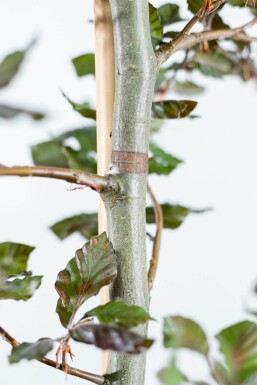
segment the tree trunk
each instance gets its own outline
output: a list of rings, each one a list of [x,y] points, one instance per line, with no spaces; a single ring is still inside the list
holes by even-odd
[[[120,191],[103,194],[103,198],[107,213],[108,233],[114,247],[118,261],[118,276],[111,290],[111,299],[115,301],[121,300],[129,304],[134,304],[149,309],[149,294],[147,278],[146,236],[145,217],[149,132],[153,94],[157,71],[157,65],[155,55],[153,51],[150,34],[148,2],[144,0],[110,0],[113,22],[114,32],[116,67],[114,118],[112,132],[112,148],[111,171],[110,179],[118,180]],[[121,372],[123,385],[144,385],[145,353],[135,356],[111,352],[108,361],[108,373]],[[139,327],[136,331],[142,334],[146,334],[146,327]]]

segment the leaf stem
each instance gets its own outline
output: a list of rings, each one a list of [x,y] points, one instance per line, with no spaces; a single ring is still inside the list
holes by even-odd
[[[107,382],[104,376],[91,373],[80,370],[67,365],[64,366],[60,364],[56,365],[56,362],[52,360],[45,357],[36,360],[48,366],[50,366],[58,370],[60,370],[69,374],[86,380],[96,384],[99,385],[107,385]],[[14,347],[20,345],[20,343],[15,339],[6,331],[1,327],[0,328],[0,336],[7,342]]]
[[[38,177],[44,177],[64,180],[68,182],[77,184],[89,187],[97,192],[101,192],[109,188],[109,179],[105,176],[100,176],[95,174],[91,174],[80,170],[75,170],[63,168],[47,167],[37,166],[39,167],[27,166],[21,166],[7,167],[0,164],[0,176],[19,176],[23,177],[27,176]]]
[[[161,241],[161,235],[163,227],[163,214],[162,209],[160,205],[157,201],[155,196],[154,194],[148,183],[148,192],[150,197],[153,204],[155,218],[156,226],[156,233],[153,240],[153,245],[152,258],[150,262],[150,265],[148,273],[148,282],[149,290],[151,290],[153,286],[154,281],[156,274],[159,258],[160,249]]]

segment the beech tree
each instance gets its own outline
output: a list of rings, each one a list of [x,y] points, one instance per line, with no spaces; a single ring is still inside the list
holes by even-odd
[[[186,1],[192,16],[179,31],[173,30],[175,22],[182,21],[179,5],[168,3],[156,8],[145,0],[95,0],[96,54],[88,53],[73,59],[73,64],[79,77],[95,73],[97,86],[97,110],[87,103],[79,104],[63,94],[73,109],[87,119],[97,119],[97,134],[94,126],[70,131],[32,148],[34,166],[0,166],[0,176],[42,177],[59,179],[94,190],[101,198],[103,204],[98,221],[97,213],[85,213],[64,219],[50,228],[61,240],[78,231],[86,240],[67,265],[58,273],[55,286],[59,296],[56,311],[66,332],[65,337],[44,338],[32,343],[19,342],[0,326],[0,334],[13,347],[9,359],[10,363],[34,359],[44,364],[99,385],[109,384],[138,385],[144,384],[146,352],[153,342],[147,335],[147,323],[152,320],[149,308],[150,292],[154,285],[163,228],[172,229],[179,227],[188,214],[207,211],[169,203],[159,204],[148,182],[149,173],[169,175],[182,161],[154,144],[154,136],[159,129],[163,119],[198,118],[193,113],[198,102],[192,100],[167,100],[166,95],[171,88],[184,95],[202,93],[203,87],[191,81],[178,81],[178,74],[199,72],[205,76],[220,77],[233,74],[246,81],[256,78],[257,70],[252,47],[257,38],[251,35],[250,28],[257,24],[256,11],[252,4],[240,0]],[[205,332],[195,321],[181,316],[165,317],[163,330],[164,346],[173,352],[184,347],[202,355],[208,364],[213,381],[219,385],[255,384],[257,379],[257,323],[246,320],[224,329],[216,336],[223,358],[218,361],[212,357]],[[41,278],[27,271],[27,263],[33,248],[24,244],[3,241],[0,245],[0,299],[28,300],[40,286]],[[94,345],[108,352],[108,365],[104,374],[93,374],[67,365],[67,356],[72,357],[72,345],[74,341]],[[28,49],[10,54],[0,63],[0,88],[7,86],[18,71]],[[225,23],[219,13],[223,7],[245,7],[249,8],[249,22],[234,28]],[[170,365],[159,372],[160,381],[165,385],[174,385],[194,382],[178,369],[173,355]],[[110,284],[110,301],[90,310],[83,303]],[[12,118],[24,112],[36,119],[43,119],[43,113],[0,105],[0,117]],[[147,235],[152,240],[152,256],[148,265],[146,246]],[[75,150],[65,143],[68,138],[76,138],[80,145],[80,150]],[[184,54],[181,62],[168,61],[178,50]],[[156,223],[156,232],[154,236],[147,232],[148,223]],[[55,348],[56,360],[44,357]],[[77,312],[83,306],[85,310],[84,316],[78,320]],[[146,207],[147,192],[152,202],[152,207]],[[203,31],[195,33],[193,29],[198,23]],[[200,378],[198,384],[205,384]]]

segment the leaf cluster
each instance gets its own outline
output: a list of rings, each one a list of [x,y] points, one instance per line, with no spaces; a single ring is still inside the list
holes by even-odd
[[[178,368],[177,361],[180,350],[187,349],[199,353],[205,361],[209,369],[210,375],[213,383],[221,385],[252,385],[256,384],[257,376],[256,370],[257,364],[257,323],[248,320],[237,323],[224,329],[215,336],[220,348],[221,357],[217,359],[210,354],[210,348],[208,340],[204,331],[201,326],[191,319],[179,316],[169,316],[164,319],[163,334],[163,340],[164,346],[172,351],[172,357],[169,365],[163,369],[158,374],[159,378],[164,385],[203,384],[209,384],[201,379],[197,381],[191,379]]]

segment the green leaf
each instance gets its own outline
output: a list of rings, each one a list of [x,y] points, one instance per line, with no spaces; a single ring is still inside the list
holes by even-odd
[[[228,0],[228,2],[227,3],[232,6],[234,7],[238,7],[243,8],[246,6],[252,7],[252,3],[251,2],[247,2],[244,0]]]
[[[22,114],[24,114],[35,120],[42,120],[45,116],[43,113],[26,109],[17,107],[10,106],[2,104],[0,104],[0,118],[9,119],[11,119],[16,117]]]
[[[163,26],[162,28],[160,17],[159,17],[157,9],[150,3],[149,4],[149,8],[150,28],[152,40],[152,43],[154,48],[160,43],[163,35]]]
[[[91,127],[80,128],[69,131],[61,135],[56,137],[52,140],[38,144],[32,147],[33,162],[37,165],[71,168],[83,170],[85,169],[89,172],[96,173],[96,130],[95,125]],[[77,142],[78,148],[74,149],[67,144],[71,140]]]
[[[182,385],[185,383],[186,379],[186,378],[177,367],[174,359],[173,358],[169,366],[159,371],[158,376],[162,383],[162,384],[167,385]]]
[[[256,323],[249,321],[243,321],[227,328],[221,331],[216,337],[220,345],[220,351],[223,353],[228,371],[228,373],[231,383],[242,384],[255,374],[256,374],[257,362],[257,327]]]
[[[1,287],[3,284],[3,286],[0,292],[0,299],[4,299],[23,300],[25,301],[31,298],[35,291],[39,288],[41,284],[42,276],[25,276],[23,279],[17,278],[13,280],[7,280],[3,282],[2,281]]]
[[[224,22],[222,18],[221,18],[219,14],[215,14],[215,16],[213,18],[211,26],[212,30],[225,29],[231,28],[230,27],[230,26]]]
[[[13,79],[19,70],[22,63],[28,50],[34,45],[35,41],[32,41],[25,50],[19,50],[9,54],[3,60],[0,64],[0,88],[2,88],[8,85]]]
[[[9,357],[9,361],[11,364],[16,363],[24,359],[30,360],[35,359],[39,359],[45,356],[48,352],[52,350],[53,348],[54,341],[52,339],[48,338],[44,338],[32,343],[28,343],[24,342],[19,345],[12,348],[12,351],[10,356]]]
[[[165,204],[161,204],[162,210],[163,212],[164,228],[171,229],[175,229],[179,227],[184,221],[187,216],[191,213],[193,213],[200,214],[210,210],[210,208],[202,209],[198,210],[192,209],[191,208],[179,205],[174,205],[167,203],[163,203]],[[155,218],[154,211],[152,207],[147,207],[146,210],[146,217],[147,223],[152,224],[150,223],[155,223]]]
[[[158,119],[174,119],[183,118],[187,116],[194,110],[197,105],[197,102],[188,100],[174,101],[176,100],[169,100],[165,101],[155,102],[152,105],[152,117]]]
[[[207,355],[209,348],[207,339],[205,334],[201,327],[197,323],[190,319],[184,317],[178,316],[171,316],[169,317],[165,317],[164,322],[163,334],[164,336],[164,346],[167,348],[171,348],[175,349],[182,348],[187,348],[202,354]]]
[[[84,117],[96,120],[96,110],[92,109],[89,107],[89,103],[87,102],[81,104],[74,102],[70,99],[68,97],[65,93],[62,93],[63,95],[73,108],[76,111],[81,115]]]
[[[150,132],[154,134],[155,133],[159,131],[163,124],[163,122],[161,120],[157,119],[152,119],[150,125]]]
[[[58,222],[51,226],[51,230],[61,239],[64,239],[75,232],[79,232],[83,236],[88,239],[92,238],[94,236],[98,233],[98,217],[97,213],[92,213],[90,214],[82,214],[71,217]]]
[[[31,253],[35,248],[34,247],[18,243],[9,242],[0,243],[0,270],[7,276],[11,275],[15,275],[27,270],[27,264],[29,257]]]
[[[215,53],[203,54],[199,53],[195,56],[194,60],[195,64],[195,68],[200,70],[204,75],[209,76],[216,77],[218,78],[223,76],[224,75],[231,74],[233,67],[233,63],[229,58],[224,55]]]
[[[165,84],[168,80],[166,74],[167,76],[167,69],[165,68],[161,68],[158,74],[155,85],[155,92],[157,93],[162,90],[163,85],[165,85]]]
[[[59,167],[68,168],[69,164],[66,156],[65,155],[64,148],[62,145],[62,143],[56,140],[52,140],[54,141],[49,141],[38,144],[33,146],[32,149],[32,155],[34,164],[37,165],[53,167]]]
[[[166,26],[183,20],[180,16],[179,11],[179,6],[175,4],[169,3],[167,3],[158,8],[158,13],[160,17],[162,26]]]
[[[120,327],[124,329],[128,329],[138,325],[142,323],[146,323],[148,320],[152,319],[148,312],[145,311],[142,307],[129,305],[123,302],[109,302],[104,305],[101,305],[87,312],[83,318],[87,318],[89,317],[96,316],[100,322],[116,327]]]
[[[201,8],[203,4],[203,1],[201,0],[187,0],[188,10],[192,12],[194,14],[196,14]]]
[[[161,174],[166,175],[170,174],[178,165],[182,163],[183,162],[179,159],[166,152],[159,147],[155,144],[151,142],[149,147],[151,152],[153,156],[149,158],[149,173]]]
[[[203,91],[204,93],[204,87],[202,87],[190,81],[184,81],[182,82],[176,81],[172,88],[177,93],[183,95],[192,95],[201,94]]]
[[[134,333],[118,328],[103,324],[95,325],[97,324],[90,324],[83,322],[77,324],[74,328],[70,329],[69,332],[71,336],[75,341],[82,342],[88,344],[93,344],[98,347],[104,350],[113,350],[115,351],[136,354],[140,353],[144,350],[152,345],[153,340],[146,339]]]
[[[88,53],[83,55],[82,55],[72,59],[72,62],[76,71],[77,75],[80,77],[90,74],[95,75],[95,55],[92,53]]]
[[[70,260],[65,269],[61,271],[58,275],[55,287],[60,297],[58,301],[56,310],[64,327],[69,327],[69,323],[73,320],[76,312],[83,303],[89,298],[97,294],[102,287],[111,283],[116,276],[117,272],[116,258],[112,246],[105,233],[93,238],[80,249],[76,251],[75,257]]]

